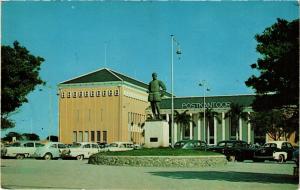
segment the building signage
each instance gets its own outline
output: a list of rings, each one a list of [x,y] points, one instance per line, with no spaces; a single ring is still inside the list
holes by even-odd
[[[205,102],[205,107],[208,108],[226,108],[230,107],[231,102],[207,102],[206,104]],[[182,109],[198,108],[203,108],[203,103],[182,103]]]

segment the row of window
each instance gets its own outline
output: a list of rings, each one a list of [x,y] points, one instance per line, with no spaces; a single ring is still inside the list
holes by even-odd
[[[146,117],[145,115],[131,112],[128,112],[128,123],[131,124],[140,124],[145,121],[145,117]]]
[[[73,142],[96,142],[107,142],[107,131],[90,131],[73,131]],[[102,132],[102,137],[101,135]]]
[[[73,97],[74,98],[91,97],[95,97],[93,96],[100,97],[100,96],[105,97],[106,95],[111,96],[119,96],[119,90],[117,89],[115,90],[107,90],[99,91],[101,90],[95,91],[87,91],[71,92],[62,92],[61,94],[61,98],[65,98],[65,97],[69,98]]]

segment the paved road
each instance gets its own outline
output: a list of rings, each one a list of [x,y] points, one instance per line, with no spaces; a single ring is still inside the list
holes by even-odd
[[[12,159],[8,160],[1,160],[1,180],[2,188],[7,188],[18,189],[25,188],[30,189],[45,188],[60,189],[152,189],[167,189],[174,190],[181,189],[185,190],[187,189],[224,190],[229,189],[256,190],[260,189],[265,190],[294,190],[298,188],[298,180],[292,176],[294,164],[292,163],[287,164],[267,163],[230,163],[226,166],[211,168],[196,169],[178,168],[162,168],[140,167],[101,166],[87,164],[87,160],[82,161],[72,160],[57,160],[49,161],[28,159],[22,160],[16,160]]]

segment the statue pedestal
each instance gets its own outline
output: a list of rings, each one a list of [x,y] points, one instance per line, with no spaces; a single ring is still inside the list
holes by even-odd
[[[169,126],[167,121],[146,121],[145,124],[144,129],[145,127],[145,146],[146,148],[165,147],[169,147]]]

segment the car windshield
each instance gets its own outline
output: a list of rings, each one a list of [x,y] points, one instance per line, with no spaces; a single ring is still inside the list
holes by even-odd
[[[180,142],[176,142],[174,146],[177,147],[182,147],[187,143],[183,141],[178,141]]]
[[[16,142],[10,145],[7,146],[9,147],[20,147],[22,145],[18,142]]]
[[[267,147],[275,148],[278,146],[274,143],[267,143],[263,146],[265,147],[269,148]]]
[[[229,147],[233,147],[233,142],[227,142],[226,146]]]
[[[108,146],[110,147],[118,147],[118,144],[114,143],[113,143]]]
[[[36,143],[35,146],[38,147],[44,147],[45,145],[40,143]]]
[[[81,144],[79,143],[75,143],[71,145],[71,148],[77,148],[81,146]]]

